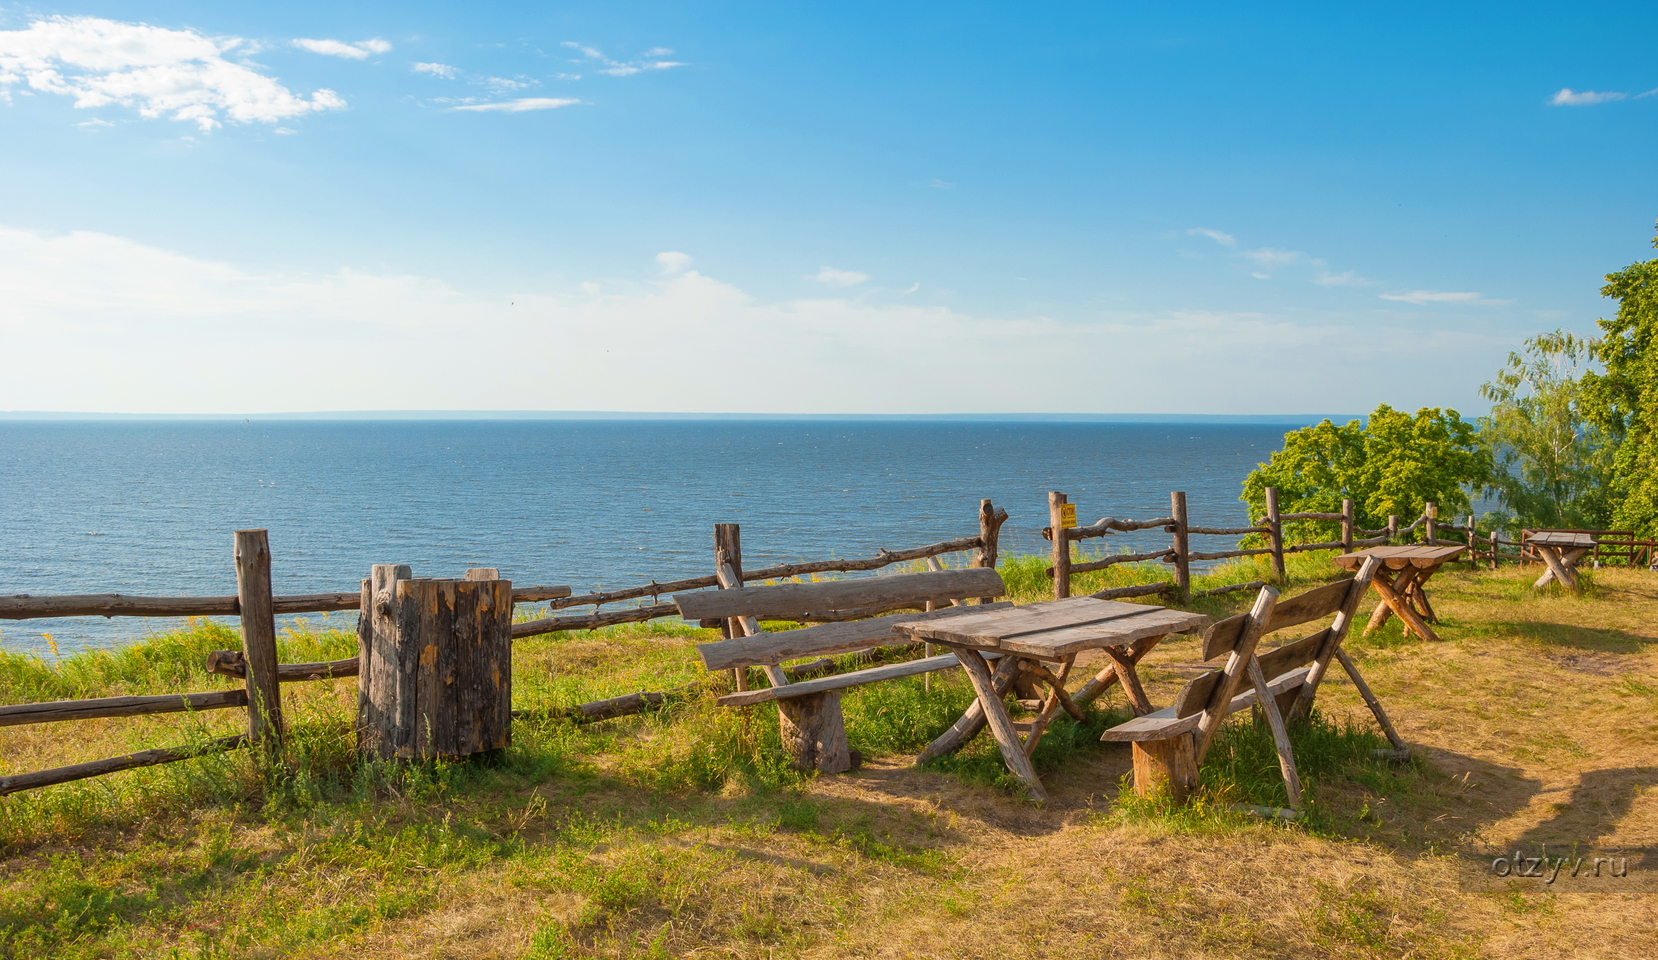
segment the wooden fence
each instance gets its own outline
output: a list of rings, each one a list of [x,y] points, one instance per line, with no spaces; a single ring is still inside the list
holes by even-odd
[[[234,534],[238,595],[227,597],[147,597],[116,594],[0,597],[0,619],[18,620],[75,616],[136,617],[237,616],[241,622],[243,649],[209,652],[206,671],[244,681],[243,689],[73,700],[0,706],[0,726],[7,726],[235,708],[247,710],[247,732],[195,745],[139,751],[119,757],[0,777],[0,795],[256,745],[263,747],[268,757],[280,756],[284,726],[279,684],[361,676],[359,657],[313,663],[278,663],[275,615],[369,609],[371,602],[369,580],[353,592],[284,596],[272,595],[268,536],[266,530],[244,530]],[[713,575],[577,596],[564,586],[537,586],[512,589],[513,603],[546,602],[554,609],[593,604],[592,615],[548,617],[512,625],[513,639],[679,615],[673,603],[644,605],[600,613],[598,605],[719,586]],[[975,565],[995,567],[1000,528],[1009,516],[986,500],[981,502],[978,535],[905,550],[882,550],[873,558],[783,564],[740,573],[745,583],[821,573],[873,570],[896,563],[934,558],[951,552],[974,551]],[[662,694],[637,694],[580,706],[564,712],[578,719],[601,719],[634,711],[661,700]],[[877,611],[844,611],[814,619],[850,619]],[[468,570],[468,580],[494,577],[493,569]],[[736,538],[736,525],[722,525],[730,538]]]
[[[1124,563],[1159,561],[1173,565],[1172,581],[1110,589],[1090,595],[1104,600],[1167,593],[1181,599],[1263,587],[1264,581],[1233,584],[1193,593],[1190,588],[1191,563],[1270,554],[1276,579],[1286,577],[1285,556],[1290,553],[1337,549],[1345,552],[1395,541],[1425,526],[1424,537],[1430,541],[1437,535],[1436,506],[1428,502],[1423,515],[1410,525],[1401,529],[1397,517],[1390,517],[1387,527],[1369,531],[1357,528],[1353,500],[1343,500],[1341,512],[1279,512],[1277,488],[1266,489],[1266,514],[1260,525],[1241,527],[1204,527],[1190,524],[1186,493],[1172,491],[1170,515],[1146,520],[1129,520],[1107,517],[1082,527],[1075,523],[1075,507],[1062,492],[1049,493],[1050,525],[1042,530],[1043,538],[1052,542],[1053,563],[1045,572],[1053,580],[1056,599],[1071,596],[1070,577]],[[1071,544],[1117,532],[1132,532],[1160,528],[1171,534],[1170,547],[1142,552],[1109,555],[1098,559],[1080,561],[1072,555]],[[1339,524],[1339,539],[1324,542],[1286,543],[1285,525],[1332,521]],[[1191,537],[1236,537],[1255,535],[1265,538],[1267,546],[1206,551],[1192,549]]]
[[[76,616],[171,617],[229,615],[241,619],[243,650],[212,652],[207,659],[207,671],[244,680],[244,688],[206,692],[100,698],[0,706],[0,726],[6,726],[236,708],[247,709],[247,732],[195,745],[145,750],[127,755],[0,778],[0,795],[146,766],[167,763],[258,744],[274,757],[280,753],[284,727],[279,684],[358,675],[358,658],[303,664],[278,664],[275,615],[361,609],[365,590],[309,595],[274,596],[271,585],[271,557],[266,530],[245,530],[234,533],[234,553],[238,593],[229,597],[151,597],[114,594],[54,596],[17,595],[0,597],[0,619],[16,620]],[[536,602],[568,597],[568,586],[534,586],[513,589],[514,602]]]

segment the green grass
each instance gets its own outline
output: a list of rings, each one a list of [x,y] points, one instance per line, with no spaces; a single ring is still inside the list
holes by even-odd
[[[827,948],[847,925],[902,923],[909,915],[986,919],[1008,893],[963,866],[965,826],[926,805],[825,799],[783,761],[774,708],[725,709],[714,704],[723,680],[702,669],[692,646],[710,633],[664,622],[520,640],[514,650],[514,706],[531,712],[514,723],[512,747],[498,755],[466,762],[390,763],[361,761],[354,750],[354,681],[290,684],[283,689],[289,732],[283,773],[262,780],[248,752],[233,752],[0,798],[0,957],[230,957],[337,953],[490,888],[509,922],[527,931],[515,955],[540,957],[794,954]],[[1315,717],[1293,734],[1309,812],[1300,823],[1264,825],[1230,805],[1284,806],[1286,799],[1269,733],[1243,716],[1224,727],[1204,765],[1198,802],[1178,809],[1127,795],[1096,810],[1095,821],[1117,828],[1237,838],[1261,832],[1347,841],[1370,830],[1370,797],[1405,798],[1434,789],[1432,775],[1419,764],[1392,767],[1370,757],[1385,742],[1368,730]],[[202,670],[207,651],[240,646],[233,627],[200,620],[118,650],[43,659],[0,651],[0,702],[222,689],[233,682]],[[848,692],[843,702],[850,746],[872,760],[912,755],[954,721],[972,700],[962,677],[905,678]],[[12,758],[34,750],[60,763],[206,739],[238,728],[240,710],[5,729]],[[1032,759],[1041,774],[1057,774],[1119,746],[1100,743],[1100,732],[1128,715],[1092,709],[1083,723],[1056,717]],[[1023,797],[990,737],[982,736],[928,770],[989,799]],[[634,690],[684,690],[657,712],[583,726],[557,716],[557,709]],[[1379,907],[1347,910],[1332,893],[1306,921],[1328,942],[1376,950]],[[356,635],[322,619],[284,632],[279,641],[284,662],[327,660],[354,654]],[[1045,558],[1022,557],[1001,567],[1016,600],[1051,597]],[[1168,578],[1163,564],[1135,564],[1077,578],[1076,593]],[[1269,578],[1269,565],[1250,557],[1198,575],[1194,588]],[[1335,578],[1327,555],[1292,557],[1287,591]],[[1192,605],[1217,617],[1235,612],[1254,597],[1246,591]],[[1631,677],[1620,694],[1645,703],[1654,686]],[[804,870],[810,902],[785,889]],[[1364,647],[1397,653],[1384,632]]]

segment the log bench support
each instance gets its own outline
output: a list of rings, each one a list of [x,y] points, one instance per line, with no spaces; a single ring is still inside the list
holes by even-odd
[[[845,773],[858,765],[858,758],[849,750],[841,706],[841,690],[833,690],[809,695],[778,700],[780,733],[784,752],[797,770],[827,773]]]
[[[1135,795],[1142,797],[1163,795],[1176,804],[1184,804],[1198,785],[1199,769],[1195,753],[1192,734],[1184,733],[1162,740],[1136,741],[1131,744]]]

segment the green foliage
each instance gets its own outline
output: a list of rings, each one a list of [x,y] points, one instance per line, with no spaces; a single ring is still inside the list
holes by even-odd
[[[1598,321],[1603,334],[1595,349],[1595,355],[1604,365],[1604,373],[1586,373],[1583,378],[1583,411],[1618,444],[1612,466],[1612,488],[1617,501],[1611,520],[1613,527],[1635,530],[1638,536],[1658,537],[1658,259],[1636,263],[1608,276],[1601,293],[1620,302],[1616,317]]]
[[[1276,486],[1282,512],[1339,512],[1343,499],[1353,499],[1359,527],[1374,529],[1384,526],[1390,514],[1408,522],[1418,516],[1428,500],[1437,503],[1443,517],[1470,509],[1469,491],[1489,484],[1492,472],[1491,456],[1480,442],[1473,425],[1463,420],[1455,409],[1422,408],[1413,416],[1381,404],[1364,423],[1355,420],[1339,427],[1328,421],[1286,433],[1284,447],[1245,478],[1241,499],[1250,504],[1255,523],[1265,516],[1265,490]],[[1302,529],[1289,525],[1285,536],[1306,543],[1328,538],[1328,527]]]
[[[1507,367],[1481,389],[1481,395],[1494,403],[1491,412],[1480,420],[1481,434],[1497,466],[1491,489],[1514,515],[1516,527],[1601,529],[1609,521],[1613,507],[1609,488],[1613,449],[1601,427],[1584,419],[1582,377],[1597,344],[1559,330],[1525,340],[1525,356],[1510,352]]]

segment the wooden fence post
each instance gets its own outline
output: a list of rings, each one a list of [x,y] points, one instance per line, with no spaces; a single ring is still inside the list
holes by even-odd
[[[1190,585],[1189,530],[1186,495],[1183,491],[1171,492],[1171,501],[1172,515],[1175,522],[1172,528],[1176,582],[1179,601],[1184,602],[1190,600]]]
[[[1498,569],[1500,543],[1498,530],[1493,530],[1490,536],[1490,569],[1494,571]]]
[[[359,650],[357,735],[358,750],[366,752],[377,749],[373,742],[374,732],[397,722],[383,718],[371,692],[394,682],[398,655],[396,649],[396,625],[392,618],[392,607],[397,581],[412,579],[412,567],[402,564],[373,564],[369,578],[361,582],[358,630]],[[401,699],[412,708],[413,693],[412,689]]]
[[[1438,538],[1437,519],[1437,506],[1435,502],[1430,501],[1425,503],[1425,545],[1433,546]]]
[[[981,545],[974,565],[995,570],[998,560],[999,530],[1008,517],[1006,510],[997,510],[990,499],[982,499],[979,514],[979,521]],[[980,598],[980,604],[987,604],[995,602],[995,598]]]
[[[1275,577],[1281,582],[1287,579],[1283,545],[1283,536],[1281,514],[1278,498],[1278,488],[1269,486],[1265,489],[1266,503],[1266,522],[1269,528],[1270,544]]]
[[[743,577],[740,537],[740,525],[733,523],[716,523],[714,527],[714,541],[715,563],[717,569],[722,550],[728,560],[740,586]],[[728,618],[722,626],[722,633],[727,638],[741,637],[745,635],[736,618]],[[746,667],[737,667],[732,669],[736,691],[748,690]]]
[[[1399,520],[1397,515],[1389,515],[1387,523],[1387,533],[1388,543],[1391,544],[1399,538]]]
[[[1471,512],[1466,519],[1466,538],[1468,546],[1468,559],[1471,570],[1478,568],[1477,541],[1474,516]]]
[[[1069,501],[1065,493],[1049,491],[1050,527],[1052,534],[1052,547],[1055,599],[1063,599],[1070,596],[1070,542],[1063,518],[1063,505]]]
[[[1355,522],[1354,502],[1350,499],[1344,499],[1342,503],[1341,537],[1344,553],[1351,553],[1353,549]]]
[[[265,747],[266,758],[280,758],[284,730],[277,670],[278,662],[271,581],[271,559],[267,531],[263,529],[234,531],[234,555],[237,575],[238,607],[243,643],[248,699],[249,742]]]

